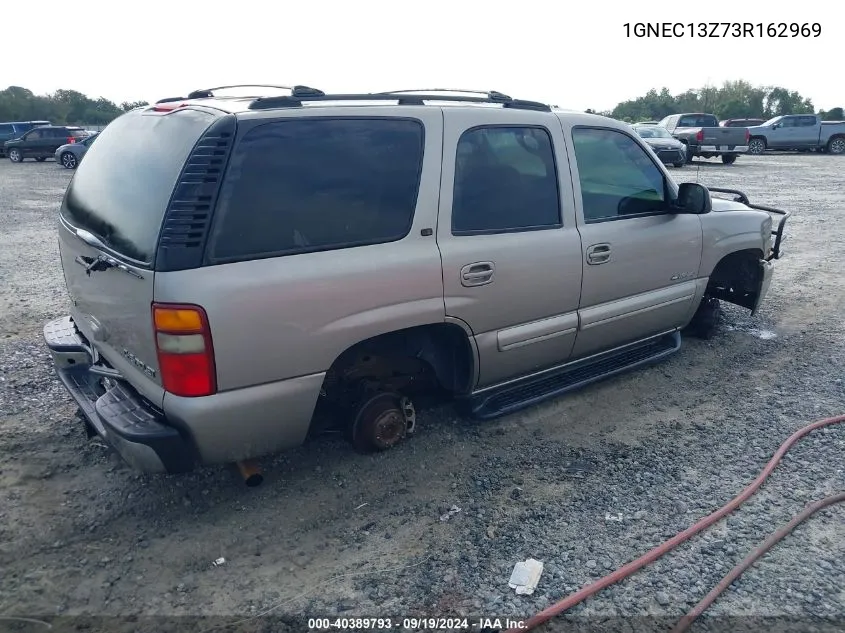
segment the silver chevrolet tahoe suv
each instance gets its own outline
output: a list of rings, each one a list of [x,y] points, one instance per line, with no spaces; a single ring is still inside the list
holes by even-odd
[[[60,209],[58,232],[61,261],[71,304],[70,315],[45,324],[44,335],[60,378],[80,408],[89,434],[102,436],[130,465],[147,472],[184,472],[199,464],[239,462],[301,444],[310,433],[334,425],[360,450],[386,450],[414,430],[418,405],[429,394],[446,395],[467,415],[491,419],[678,351],[683,330],[706,336],[712,331],[720,299],[756,311],[766,296],[788,213],[750,203],[741,192],[674,183],[652,150],[627,125],[601,116],[570,112],[498,93],[404,92],[368,94],[329,94],[299,85],[280,96],[224,96],[215,88],[139,108],[119,117],[103,131],[72,178]]]

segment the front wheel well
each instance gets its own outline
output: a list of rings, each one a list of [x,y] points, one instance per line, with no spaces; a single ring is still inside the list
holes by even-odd
[[[760,290],[761,274],[760,261],[763,257],[762,251],[758,249],[746,249],[731,253],[722,258],[714,268],[709,278],[705,296],[726,301],[753,310]]]

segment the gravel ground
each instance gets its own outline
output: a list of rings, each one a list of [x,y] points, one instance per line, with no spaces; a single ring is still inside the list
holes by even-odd
[[[524,618],[634,558],[724,504],[751,481],[785,437],[814,419],[845,413],[842,255],[845,159],[810,154],[743,157],[730,168],[711,161],[674,171],[676,178],[745,189],[754,200],[795,211],[766,305],[756,317],[728,305],[720,335],[710,342],[687,340],[682,351],[661,365],[616,378],[526,412],[483,424],[458,419],[448,407],[425,412],[416,438],[387,453],[362,457],[337,438],[323,438],[265,461],[265,485],[249,490],[227,469],[210,468],[186,476],[156,477],[134,474],[96,440],[87,441],[70,402],[54,376],[39,335],[42,323],[67,309],[55,237],[55,213],[71,174],[51,162],[0,165],[0,613],[35,618],[78,616],[60,621],[75,629],[85,616],[137,616],[128,629],[124,620],[99,621],[104,630],[164,630],[167,622],[141,619],[148,615],[250,618],[272,609],[273,616],[448,616]],[[619,585],[607,589],[542,630],[582,627],[607,631],[666,630],[769,533],[812,501],[845,489],[845,427],[833,427],[801,441],[757,495],[736,513]],[[791,621],[801,630],[843,630],[845,618],[845,505],[822,511],[800,527],[730,588],[691,630],[786,630]],[[518,597],[506,584],[514,563],[531,556],[546,563],[535,595]],[[178,629],[256,630],[254,621],[181,619]],[[39,632],[43,625],[0,619],[0,628]],[[304,622],[285,625],[280,619],[272,630],[306,631]],[[439,519],[453,504],[461,509],[446,522]]]

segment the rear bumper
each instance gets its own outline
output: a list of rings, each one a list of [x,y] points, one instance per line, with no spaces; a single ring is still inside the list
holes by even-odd
[[[190,471],[195,465],[232,462],[265,455],[302,444],[306,439],[325,375],[321,373],[221,392],[206,397],[188,398],[165,393],[160,409],[137,393],[125,380],[118,377],[104,381],[104,373],[118,373],[94,362],[95,352],[77,329],[71,316],[66,316],[44,325],[44,336],[60,379],[83,412],[91,427],[131,465],[142,472],[174,473]]]
[[[702,145],[697,148],[697,150],[703,153],[712,153],[716,154],[733,153],[739,154],[748,152],[748,146],[746,145],[735,146],[725,145]]]
[[[131,466],[143,472],[154,473],[178,473],[193,470],[198,460],[193,443],[177,429],[167,424],[164,416],[123,381],[115,380],[104,384],[103,374],[92,370],[92,355],[90,347],[77,330],[71,317],[64,317],[45,324],[43,332],[46,344],[52,354],[57,374],[93,429]]]

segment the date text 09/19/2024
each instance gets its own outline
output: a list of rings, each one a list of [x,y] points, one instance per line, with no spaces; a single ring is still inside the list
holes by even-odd
[[[399,631],[406,633],[421,631],[452,631],[456,632],[471,631],[478,633],[486,631],[499,631],[509,629],[521,629],[524,625],[523,621],[509,618],[485,617],[480,618],[450,617],[443,618],[429,617],[381,618],[341,618],[334,617],[330,618],[308,618],[308,631]]]
[[[737,22],[639,22],[623,24],[626,38],[752,38],[817,38],[821,36],[822,28],[820,23],[774,22],[769,23]]]

